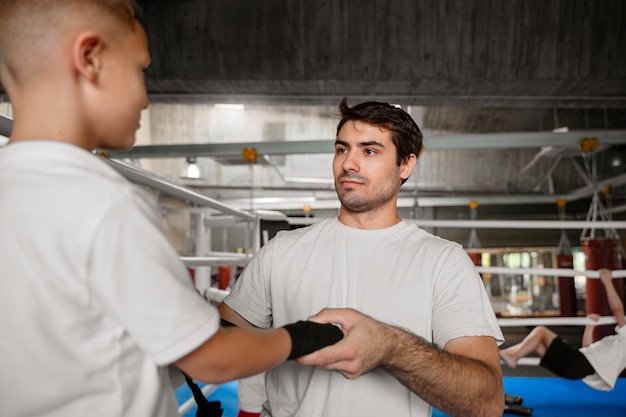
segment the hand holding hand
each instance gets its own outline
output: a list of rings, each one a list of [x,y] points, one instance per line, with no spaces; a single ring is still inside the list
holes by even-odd
[[[312,365],[322,369],[340,371],[346,378],[354,379],[378,366],[383,363],[392,343],[391,336],[392,328],[352,309],[331,309],[327,308],[308,319],[320,323],[333,323],[341,325],[344,335],[344,339],[337,343],[297,359],[298,364]]]

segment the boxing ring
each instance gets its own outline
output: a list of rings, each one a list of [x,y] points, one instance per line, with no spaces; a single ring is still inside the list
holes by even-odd
[[[619,378],[614,390],[609,392],[596,391],[580,381],[573,381],[557,377],[512,377],[504,376],[505,392],[524,398],[524,406],[534,409],[532,415],[538,417],[609,417],[626,416],[626,378]],[[252,246],[258,247],[258,217],[246,212],[238,211],[206,197],[151,174],[117,161],[111,161],[113,167],[133,182],[151,187],[201,207],[208,207],[224,213],[249,225],[253,239]],[[543,221],[437,220],[408,220],[422,227],[526,229],[544,229],[621,230],[626,229],[626,221]],[[603,315],[599,321],[595,322],[585,317],[547,317],[499,318],[498,323],[503,329],[508,327],[557,326],[614,325],[615,317]],[[577,270],[569,268],[524,268],[490,267],[477,265],[476,269],[481,274],[522,274],[548,276],[573,279],[578,276],[585,276],[590,282],[598,281],[598,270]],[[203,392],[210,400],[221,401],[224,409],[223,417],[236,417],[238,411],[237,394],[237,381],[219,386],[200,384]],[[180,258],[190,268],[199,268],[227,264],[245,266],[250,256],[224,253],[211,252],[207,255]],[[195,402],[187,386],[183,384],[176,389],[180,416],[195,416]],[[212,288],[205,288],[200,290],[209,302],[218,303],[227,292]],[[520,366],[538,366],[539,359],[530,357],[518,361]],[[288,219],[291,224],[314,223],[322,218]],[[626,270],[612,267],[614,280],[626,278]],[[433,416],[442,417],[446,415],[437,410],[433,410]]]

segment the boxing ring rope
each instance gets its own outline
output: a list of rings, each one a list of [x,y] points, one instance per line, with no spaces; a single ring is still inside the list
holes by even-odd
[[[583,229],[587,228],[600,229],[626,229],[626,221],[582,221],[560,220],[553,221],[549,220],[437,220],[415,219],[402,219],[407,223],[415,224],[420,227],[462,228],[487,228],[510,229]],[[323,221],[326,218],[316,217],[303,218],[297,217],[287,217],[288,222],[293,225],[309,225]]]
[[[579,270],[563,268],[522,268],[500,267],[491,267],[475,266],[476,270],[480,273],[505,274],[521,274],[540,275],[566,277],[584,276],[591,279],[599,279],[599,272],[595,270]],[[612,278],[622,278],[626,277],[626,270],[612,270]]]
[[[192,410],[197,404],[194,397],[192,395],[189,399],[179,406],[178,411],[180,417]],[[209,396],[219,388],[219,385],[212,384],[208,384],[203,386],[200,388],[204,396],[207,397]]]
[[[583,229],[587,228],[596,229],[626,229],[626,221],[567,221],[559,220],[555,221],[545,220],[518,220],[514,221],[508,220],[434,220],[404,219],[407,223],[411,223],[423,227],[462,228],[490,228],[513,229]]]
[[[537,326],[541,325],[546,326],[585,326],[589,325],[592,326],[614,324],[617,322],[614,316],[601,316],[597,322],[587,317],[549,317],[527,318],[498,318],[498,324],[502,327],[514,327]]]

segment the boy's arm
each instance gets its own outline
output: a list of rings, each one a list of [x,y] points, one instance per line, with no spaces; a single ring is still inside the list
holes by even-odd
[[[235,311],[223,302],[221,302],[217,307],[219,311],[222,320],[224,320],[236,326],[241,327],[256,327],[245,319]]]
[[[275,366],[286,360],[295,359],[337,342],[343,338],[343,333],[337,326],[330,324],[322,324],[309,321],[298,321],[279,328],[267,329],[259,329],[254,327],[231,309],[222,303],[219,313],[226,312],[222,319],[228,322],[228,327],[221,326],[215,334],[198,348],[176,362],[176,366],[193,379],[208,383],[221,383],[257,374]]]
[[[220,327],[218,332],[196,349],[174,363],[178,368],[195,380],[207,383],[223,383],[259,373],[271,368],[286,360],[291,351],[291,340],[288,332],[283,328],[262,330],[260,329],[229,327]]]

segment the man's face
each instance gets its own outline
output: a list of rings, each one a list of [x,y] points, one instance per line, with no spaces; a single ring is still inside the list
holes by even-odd
[[[136,131],[139,127],[141,112],[148,104],[144,73],[150,62],[150,57],[147,44],[147,38],[145,32],[139,23],[136,23],[136,29],[115,42],[109,49],[103,62],[102,71],[101,97],[102,111],[100,115],[100,121],[96,124],[101,127],[97,133],[98,147],[109,149],[123,149],[131,147],[134,143]]]
[[[396,163],[396,148],[392,140],[391,132],[386,129],[360,121],[347,121],[339,131],[335,146],[335,154],[333,162],[333,169],[336,190],[343,207],[351,211],[362,213],[374,210],[390,204],[395,205],[401,182],[401,168]]]

